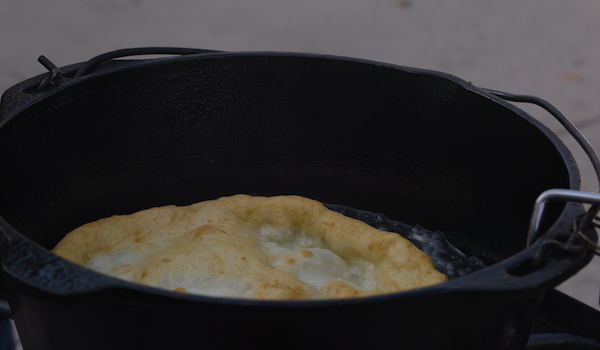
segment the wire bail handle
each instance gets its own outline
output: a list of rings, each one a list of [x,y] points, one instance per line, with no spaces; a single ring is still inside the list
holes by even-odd
[[[46,76],[40,83],[38,86],[38,91],[40,91],[50,84],[57,77],[65,74],[55,65],[48,59],[43,55],[38,58],[38,62],[40,62],[44,67],[48,69],[49,73]]]
[[[590,225],[600,227],[599,223],[593,221],[598,219],[596,216],[600,209],[600,194],[596,193],[592,193],[573,190],[559,189],[552,189],[544,192],[539,196],[534,205],[534,209],[530,223],[527,239],[527,247],[530,247],[537,240],[540,235],[539,230],[540,225],[546,205],[549,201],[557,201],[574,202],[592,204],[592,206],[580,221],[581,216],[573,222],[573,234],[584,243],[589,249],[593,249],[597,255],[600,255],[600,247],[581,232]]]
[[[74,78],[78,78],[86,74],[102,63],[116,58],[120,58],[132,56],[155,55],[185,55],[211,53],[220,52],[220,51],[201,49],[170,47],[141,47],[139,48],[122,49],[109,52],[96,56],[88,61],[78,70],[74,76]],[[40,91],[46,87],[58,76],[64,76],[64,72],[60,71],[60,69],[50,61],[46,57],[42,55],[37,60],[49,70],[48,74],[38,86],[38,91]]]
[[[594,223],[597,214],[600,210],[600,194],[573,190],[559,189],[552,189],[544,192],[539,196],[534,205],[534,209],[530,223],[526,246],[530,247],[540,235],[539,228],[545,207],[546,202],[557,200],[593,204],[582,220],[575,219],[573,224],[574,228],[574,235],[585,244],[587,248],[594,250],[596,254],[600,255],[600,246],[589,239],[581,232],[591,225],[600,227],[597,223]],[[546,101],[538,97],[525,95],[516,95],[488,89],[483,89],[484,91],[508,101],[530,103],[540,106],[558,120],[569,133],[578,143],[586,153],[592,164],[595,171],[597,180],[600,186],[600,161],[595,151],[589,142],[581,133],[573,123],[556,108]]]

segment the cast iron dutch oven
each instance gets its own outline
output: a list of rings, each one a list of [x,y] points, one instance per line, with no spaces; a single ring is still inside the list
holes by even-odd
[[[545,251],[542,263],[532,263],[540,242],[525,250],[526,236],[534,202],[545,189],[579,189],[577,164],[560,140],[542,124],[511,104],[458,78],[441,73],[356,59],[310,54],[244,52],[172,51],[189,55],[142,60],[104,60],[133,50],[107,55],[90,65],[76,64],[59,69],[46,62],[52,73],[23,82],[4,93],[0,114],[0,222],[5,296],[25,349],[148,349],[257,346],[264,348],[306,348],[315,346],[444,349],[521,349],[528,340],[533,317],[546,291],[576,273],[593,255],[568,238],[576,216],[585,211],[579,203],[550,203],[541,225],[545,237],[570,247]],[[167,204],[183,205],[238,193],[269,195],[294,194],[385,215],[391,219],[444,232],[449,241],[469,256],[477,256],[487,267],[469,275],[423,289],[355,299],[306,301],[269,301],[229,299],[180,294],[125,282],[87,270],[49,252],[68,231],[91,220]]]

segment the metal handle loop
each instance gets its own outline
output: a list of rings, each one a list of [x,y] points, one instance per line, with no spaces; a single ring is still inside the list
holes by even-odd
[[[200,49],[167,47],[143,47],[141,48],[137,48],[123,49],[109,52],[95,57],[86,62],[78,71],[75,75],[75,78],[80,77],[87,73],[100,63],[116,58],[132,56],[160,54],[171,55],[184,55],[206,53],[211,53],[220,52],[220,51]]]
[[[527,237],[526,247],[529,247],[535,242],[539,235],[539,228],[545,207],[547,201],[558,200],[594,204],[588,212],[592,218],[598,213],[600,206],[600,194],[569,190],[559,189],[547,190],[539,196],[535,203]],[[489,89],[483,89],[484,91],[508,101],[515,102],[533,103],[543,108],[558,120],[569,133],[579,144],[583,149],[592,163],[600,188],[600,161],[595,151],[589,142],[581,133],[573,123],[556,108],[546,101],[538,97],[525,95],[516,95]],[[579,227],[573,231],[579,237],[586,237],[581,239],[589,245],[596,253],[600,252],[599,247],[581,233],[581,229]],[[577,226],[577,219],[573,224]]]
[[[515,102],[533,103],[543,108],[556,118],[571,135],[581,146],[588,156],[595,170],[599,186],[600,186],[600,162],[595,151],[589,142],[581,133],[573,123],[556,108],[546,101],[538,97],[525,95],[516,95],[498,91],[487,89],[482,89],[485,91],[496,96],[508,101]]]
[[[38,91],[40,91],[50,84],[57,76],[64,74],[61,70],[48,59],[44,56],[43,55],[38,58],[38,62],[40,62],[44,67],[48,69],[49,73],[46,76],[40,83],[38,87]]]
[[[539,196],[534,205],[534,209],[530,223],[527,239],[527,247],[529,247],[535,242],[539,235],[539,228],[545,208],[547,202],[552,201],[566,201],[593,204],[595,205],[589,210],[595,210],[596,214],[600,208],[600,194],[595,193],[591,193],[573,190],[559,189],[552,189],[544,192]],[[581,228],[576,228],[575,232],[581,231]],[[574,220],[574,224],[578,223]]]

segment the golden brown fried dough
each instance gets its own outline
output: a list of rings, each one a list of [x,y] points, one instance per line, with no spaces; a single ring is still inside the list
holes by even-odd
[[[168,206],[149,209],[129,215],[114,216],[83,225],[71,232],[54,248],[53,252],[85,267],[122,279],[179,292],[223,297],[269,299],[347,298],[413,289],[446,281],[446,276],[438,272],[428,256],[398,234],[378,230],[362,222],[329,210],[317,201],[297,196],[256,197],[236,195],[182,207]]]

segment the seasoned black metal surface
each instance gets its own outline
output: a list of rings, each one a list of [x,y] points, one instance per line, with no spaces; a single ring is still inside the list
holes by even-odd
[[[514,112],[445,78],[369,64],[356,70],[357,62],[276,56],[236,58],[192,60],[184,58],[159,65],[121,71],[78,83],[77,87],[53,92],[50,103],[38,102],[19,115],[19,122],[7,123],[0,131],[0,147],[5,150],[0,160],[13,171],[0,174],[1,189],[7,197],[0,212],[11,224],[49,249],[66,232],[79,224],[112,214],[143,209],[132,202],[134,198],[151,206],[170,203],[188,203],[229,194],[254,192],[266,194],[295,193],[330,203],[342,204],[388,215],[392,219],[444,232],[461,251],[475,253],[487,266],[502,260],[524,248],[523,232],[528,223],[532,202],[546,188],[570,188],[580,180],[567,172],[558,149],[530,118],[514,118]],[[31,201],[14,190],[26,184],[32,194],[44,194],[45,198],[32,198],[38,204],[30,210]],[[549,217],[556,216],[562,205],[551,207]],[[36,139],[36,143],[19,144],[22,139]],[[80,218],[73,223],[66,216]]]
[[[444,74],[370,62],[313,55],[258,53],[220,53],[144,62],[112,62],[81,78],[59,77],[50,90],[36,92],[42,77],[25,83],[2,100],[18,103],[2,107],[0,118],[0,177],[0,227],[5,237],[2,254],[8,295],[15,321],[28,349],[92,349],[144,347],[149,349],[188,346],[191,334],[218,338],[229,347],[265,342],[255,325],[268,325],[276,344],[293,336],[297,347],[313,346],[312,339],[321,338],[341,346],[387,346],[391,336],[399,334],[428,348],[488,348],[517,349],[524,346],[544,291],[578,271],[592,256],[550,256],[543,269],[531,269],[532,249],[523,251],[532,204],[540,193],[549,188],[579,188],[579,178],[575,163],[563,144],[548,129],[517,109],[460,80]],[[167,204],[181,205],[238,193],[295,194],[386,215],[391,219],[445,233],[449,241],[468,256],[475,256],[489,267],[426,289],[353,300],[280,302],[218,299],[162,291],[104,277],[53,256],[49,251],[70,229],[99,218]],[[581,205],[550,205],[542,229],[557,237],[568,233],[574,216],[582,212]],[[295,337],[298,326],[313,335],[310,339]],[[30,103],[21,111],[18,102]],[[154,337],[139,338],[140,331]]]

